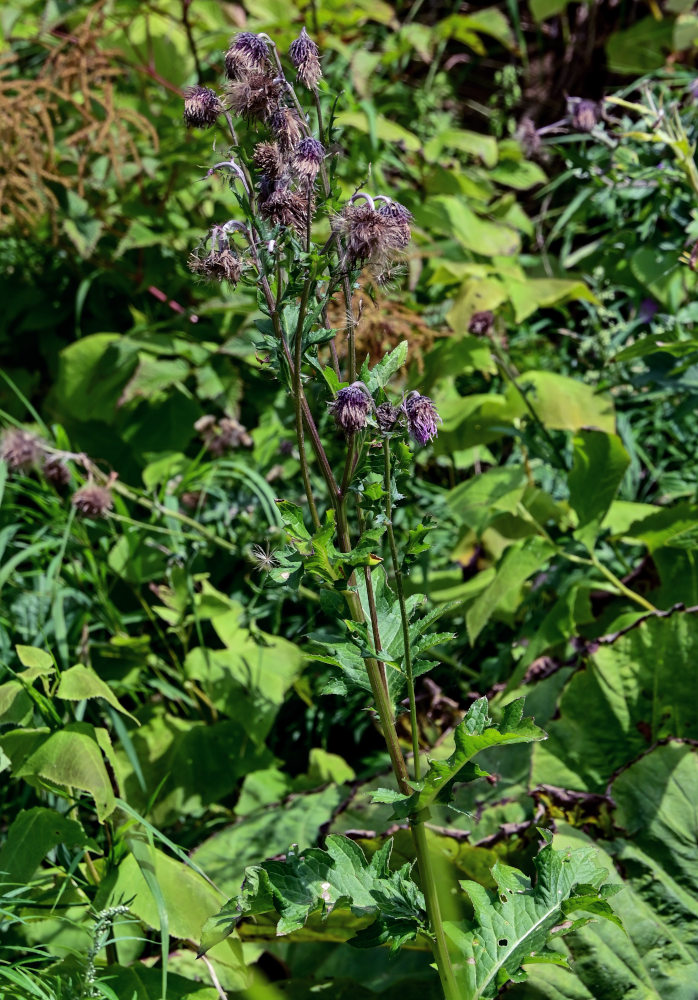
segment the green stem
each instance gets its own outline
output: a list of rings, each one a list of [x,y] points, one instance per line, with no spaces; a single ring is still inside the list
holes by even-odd
[[[384,462],[384,485],[387,532],[392,561],[396,589],[400,608],[404,651],[404,665],[408,691],[414,762],[414,774],[417,781],[421,778],[421,767],[419,743],[419,733],[416,706],[408,617],[406,607],[401,567],[392,524],[391,469],[390,444],[388,438],[383,440]]]
[[[314,265],[309,272],[303,288],[300,305],[294,346],[295,350],[294,366],[292,372],[294,392],[294,403],[296,422],[296,430],[302,478],[311,515],[316,530],[320,529],[321,523],[313,495],[305,446],[303,423],[303,394],[301,377],[302,373],[302,356],[303,328],[309,295],[314,278],[315,270]]]

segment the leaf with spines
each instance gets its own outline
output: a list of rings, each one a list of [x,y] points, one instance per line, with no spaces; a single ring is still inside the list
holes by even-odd
[[[455,746],[453,754],[445,761],[430,760],[429,769],[419,789],[409,796],[403,796],[396,800],[392,794],[389,799],[383,798],[381,789],[374,796],[375,802],[390,801],[394,807],[394,819],[401,819],[416,815],[429,808],[435,801],[444,802],[450,801],[453,786],[457,780],[466,781],[485,773],[470,762],[481,751],[494,747],[546,739],[546,734],[535,725],[532,717],[523,718],[523,698],[506,705],[499,726],[489,718],[487,698],[482,697],[474,703],[454,732]]]
[[[426,928],[425,904],[422,894],[410,877],[410,864],[391,872],[389,866],[393,840],[387,841],[368,862],[360,847],[345,836],[331,835],[326,839],[327,851],[313,848],[301,852],[294,846],[283,861],[272,860],[247,869],[240,894],[227,902],[218,915],[210,919],[204,927],[200,953],[203,953],[230,934],[241,920],[248,916],[272,913],[278,914],[277,935],[285,935],[301,929],[312,912],[320,911],[327,916],[335,909],[349,909],[357,916],[374,917],[373,922],[352,941],[361,948],[388,942],[393,950]]]
[[[522,872],[498,863],[491,870],[498,888],[493,892],[472,881],[460,882],[474,907],[473,921],[446,922],[445,929],[458,955],[455,965],[461,995],[472,1000],[488,1000],[497,996],[501,987],[510,981],[521,982],[527,978],[521,965],[544,962],[567,966],[564,957],[546,948],[551,940],[600,916],[621,924],[606,899],[616,891],[616,886],[602,885],[607,870],[597,866],[595,849],[553,850],[551,834],[540,830],[547,842],[534,861],[536,869],[535,886]]]

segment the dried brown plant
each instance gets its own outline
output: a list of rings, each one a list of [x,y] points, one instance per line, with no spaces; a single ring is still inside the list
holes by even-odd
[[[129,70],[120,64],[122,53],[104,46],[107,30],[104,1],[87,8],[84,20],[67,35],[56,31],[35,40],[47,53],[37,74],[24,76],[19,58],[10,52],[0,57],[0,138],[4,150],[0,170],[0,229],[33,230],[44,216],[49,218],[54,238],[57,234],[58,200],[54,189],[57,184],[84,196],[89,185],[90,169],[95,158],[106,156],[113,176],[121,182],[123,163],[141,165],[137,138],[144,135],[150,148],[157,147],[157,134],[146,118],[117,100],[118,86]]]

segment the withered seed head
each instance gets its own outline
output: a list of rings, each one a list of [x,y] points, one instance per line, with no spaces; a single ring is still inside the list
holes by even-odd
[[[268,57],[267,43],[259,35],[249,32],[241,32],[233,39],[225,56],[225,71],[228,78],[232,80],[240,78],[247,71],[263,67]]]
[[[44,477],[56,487],[67,485],[70,481],[70,470],[63,460],[56,455],[48,457],[43,466],[42,470]]]
[[[280,225],[286,227],[293,227],[300,234],[304,234],[307,226],[307,199],[297,192],[293,191],[285,184],[279,184],[270,193],[266,199],[259,202],[260,212],[263,218],[269,221],[274,225]]]
[[[389,249],[401,250],[407,246],[411,238],[410,223],[412,219],[411,213],[400,203],[392,201],[382,204],[378,211],[380,215],[386,218],[390,224],[390,230],[388,238]]]
[[[278,103],[282,86],[281,82],[262,72],[255,70],[242,78],[231,82],[228,88],[228,95],[231,108],[235,114],[248,120],[255,119],[265,121],[270,115]]]
[[[89,483],[73,494],[71,501],[79,515],[90,517],[105,517],[107,513],[113,506],[113,499],[110,490],[92,483]]]
[[[599,108],[596,102],[588,99],[571,99],[570,102],[573,106],[571,121],[573,128],[577,130],[589,133],[596,127],[599,117]]]
[[[0,457],[5,460],[11,470],[20,471],[28,471],[37,465],[42,455],[42,451],[39,439],[32,433],[22,428],[8,428],[3,434],[0,443]]]
[[[200,256],[196,253],[191,254],[188,261],[188,267],[194,273],[200,275],[207,280],[221,282],[225,281],[234,286],[239,282],[243,269],[243,263],[240,257],[228,247],[216,250],[212,250],[205,256]]]
[[[254,150],[253,159],[255,167],[263,173],[265,177],[271,180],[276,180],[282,175],[285,166],[283,157],[280,148],[276,142],[264,142],[257,145]]]
[[[390,251],[398,248],[395,244],[394,226],[390,220],[366,203],[349,205],[343,212],[339,224],[340,230],[346,236],[348,259],[350,265],[368,261],[382,261]]]
[[[315,179],[325,156],[325,149],[322,143],[312,137],[306,137],[299,142],[296,148],[293,161],[293,165],[299,177],[307,183],[311,184]]]
[[[194,426],[201,438],[206,448],[214,455],[218,457],[230,450],[237,448],[241,445],[248,447],[252,446],[253,442],[245,427],[234,418],[224,417],[217,421],[214,415],[208,414],[197,420]]]
[[[293,65],[296,69],[298,78],[308,89],[314,89],[322,76],[322,72],[319,59],[319,49],[315,42],[308,35],[304,26],[300,35],[289,47],[289,56]]]
[[[376,419],[380,430],[384,433],[388,433],[392,431],[400,415],[400,409],[394,406],[389,402],[384,402],[377,407],[376,412]]]
[[[351,385],[338,391],[336,398],[329,406],[329,411],[333,414],[337,427],[349,436],[367,427],[367,419],[372,407],[372,401],[365,391],[361,383],[356,382]]]
[[[437,435],[437,422],[443,422],[432,400],[415,391],[409,395],[404,405],[408,423],[408,430],[413,439],[422,445],[426,445],[431,439]]]
[[[301,123],[296,112],[287,106],[279,106],[269,117],[268,124],[282,151],[289,152],[295,149],[303,135]]]
[[[208,128],[214,125],[223,109],[217,94],[209,88],[198,86],[194,86],[186,89],[184,93],[184,110],[183,115],[185,123],[188,127]]]

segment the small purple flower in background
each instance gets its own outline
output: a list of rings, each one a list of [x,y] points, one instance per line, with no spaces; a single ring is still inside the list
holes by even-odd
[[[367,394],[361,383],[355,381],[353,384],[338,391],[336,399],[330,404],[329,409],[334,416],[337,427],[344,431],[346,435],[351,435],[367,427],[368,415],[372,408],[372,400]]]
[[[421,445],[426,445],[433,437],[437,436],[437,422],[443,422],[432,400],[415,391],[409,395],[404,405],[405,411],[407,416],[408,428],[410,436]]]
[[[654,300],[650,298],[645,298],[640,304],[637,315],[637,319],[641,322],[645,323],[649,323],[659,309],[658,303]]]

